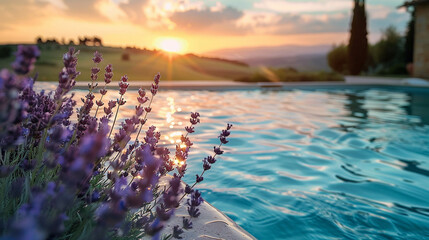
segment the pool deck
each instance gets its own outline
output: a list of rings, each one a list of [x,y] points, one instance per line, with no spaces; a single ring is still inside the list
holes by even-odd
[[[344,82],[334,81],[336,82],[272,82],[250,83],[231,81],[226,81],[222,80],[218,81],[160,81],[160,90],[247,90],[271,88],[282,89],[290,89],[299,88],[301,89],[318,87],[325,88],[336,87],[340,86],[359,87],[371,85],[384,86],[396,86],[419,87],[429,88],[429,82],[425,83],[424,81],[418,84],[407,82],[407,79],[378,77],[354,76],[346,76]],[[138,89],[141,87],[148,89],[152,83],[152,81],[130,81],[129,89]],[[78,89],[88,89],[88,82],[77,82],[75,88]],[[117,89],[118,85],[117,82],[112,82],[106,87],[109,89]],[[99,82],[100,86],[103,84]]]

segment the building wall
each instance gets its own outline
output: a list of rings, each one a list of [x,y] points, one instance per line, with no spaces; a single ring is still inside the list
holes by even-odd
[[[416,17],[415,34],[414,57],[414,76],[422,78],[429,78],[429,4],[416,5]]]

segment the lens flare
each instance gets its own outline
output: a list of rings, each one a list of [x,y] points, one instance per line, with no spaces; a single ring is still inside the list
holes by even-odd
[[[184,40],[176,38],[161,38],[156,40],[156,46],[162,50],[167,52],[178,53],[183,53],[186,45]]]

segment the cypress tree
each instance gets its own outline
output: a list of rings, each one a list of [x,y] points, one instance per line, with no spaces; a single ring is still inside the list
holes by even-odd
[[[353,14],[350,33],[350,39],[348,48],[349,66],[349,73],[352,75],[358,75],[364,68],[366,64],[368,57],[367,22],[366,17],[365,4],[365,0],[354,0],[355,4],[354,5]]]
[[[413,61],[414,42],[415,28],[415,11],[414,9],[411,13],[411,18],[408,24],[407,31],[405,39],[406,39],[405,44],[405,59],[406,63],[412,63]]]

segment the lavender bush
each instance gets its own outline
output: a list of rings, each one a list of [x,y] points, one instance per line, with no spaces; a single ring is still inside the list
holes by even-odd
[[[89,90],[78,109],[71,91],[79,74],[76,68],[79,52],[72,48],[63,55],[63,68],[59,74],[59,84],[54,92],[35,92],[32,86],[38,76],[29,76],[40,53],[35,46],[19,46],[13,66],[14,73],[3,69],[0,74],[0,239],[137,239],[147,235],[157,239],[181,238],[182,231],[192,229],[192,218],[197,218],[200,214],[198,207],[203,200],[199,191],[194,189],[195,185],[203,180],[203,175],[216,161],[216,156],[222,154],[221,145],[226,144],[232,126],[228,124],[219,136],[220,144],[214,147],[214,154],[203,159],[203,172],[196,176],[195,183],[184,188],[181,180],[186,172],[189,151],[193,144],[188,137],[200,121],[199,112],[192,113],[186,131],[172,156],[167,148],[157,145],[161,135],[154,126],[144,127],[159,87],[160,75],[156,75],[148,95],[144,89],[139,90],[138,103],[133,116],[121,123],[118,132],[114,131],[119,110],[126,102],[126,94],[129,84],[127,75],[120,77],[118,100],[109,100],[104,98],[107,92],[106,86],[113,80],[113,67],[109,64],[105,67],[103,87],[99,87],[98,79],[102,55],[96,51],[93,58],[94,66],[91,70],[91,82],[88,86]],[[189,216],[183,218],[183,226],[174,226],[172,234],[161,236],[160,232],[180,204],[186,204]],[[160,186],[160,178],[170,175],[168,185]],[[99,100],[93,95],[97,91],[101,94]],[[185,203],[181,200],[187,195],[191,195]],[[137,134],[132,142],[131,134]],[[71,121],[72,115],[77,120]]]

